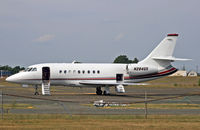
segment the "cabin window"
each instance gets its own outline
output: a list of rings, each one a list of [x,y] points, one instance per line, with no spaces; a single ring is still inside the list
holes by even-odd
[[[97,73],[100,74],[100,71],[98,69]]]
[[[62,70],[60,70],[59,73],[62,73]]]
[[[83,69],[82,73],[84,74],[85,72]]]
[[[93,74],[95,74],[95,70],[93,70]]]
[[[76,73],[76,70],[73,70],[73,73]]]
[[[89,73],[87,74],[90,74],[90,70],[86,71]]]
[[[80,70],[78,70],[78,74],[80,74]]]
[[[68,70],[68,73],[71,73],[71,70]]]
[[[67,72],[67,70],[64,70],[65,75]]]

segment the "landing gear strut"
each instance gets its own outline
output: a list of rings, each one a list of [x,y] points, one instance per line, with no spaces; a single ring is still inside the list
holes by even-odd
[[[38,85],[35,85],[35,91],[34,95],[39,95],[38,89]]]
[[[102,92],[101,87],[97,87],[96,90],[96,94],[98,95],[102,95]]]
[[[108,86],[106,86],[104,91],[103,94],[106,95],[110,95],[110,91]]]

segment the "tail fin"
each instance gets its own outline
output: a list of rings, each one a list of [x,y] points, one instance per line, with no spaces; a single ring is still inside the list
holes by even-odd
[[[147,58],[158,57],[169,57],[173,55],[174,50],[176,43],[176,39],[177,41],[178,34],[168,34],[166,38],[164,38],[156,48],[151,52]]]
[[[189,59],[184,59],[176,58],[172,56],[173,54],[176,43],[176,42],[178,35],[179,34],[168,34],[167,37],[165,37],[155,49],[142,61],[139,63],[147,64],[155,66],[155,65],[159,67],[166,67],[170,65],[171,63],[172,62],[176,60],[187,60]]]

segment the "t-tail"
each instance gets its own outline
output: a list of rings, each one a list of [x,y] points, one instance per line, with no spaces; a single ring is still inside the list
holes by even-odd
[[[164,38],[160,43],[146,58],[140,62],[139,63],[148,65],[156,67],[159,69],[163,69],[169,67],[167,66],[171,66],[171,62],[176,61],[184,61],[189,60],[191,59],[187,59],[177,58],[173,57],[174,47],[175,49],[176,42],[178,35],[179,34],[168,34],[167,37]]]

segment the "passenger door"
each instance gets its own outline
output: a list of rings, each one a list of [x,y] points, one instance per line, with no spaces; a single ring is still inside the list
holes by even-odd
[[[116,81],[119,82],[123,82],[124,79],[123,74],[116,74]]]
[[[50,68],[48,67],[43,67],[42,70],[42,80],[45,81],[43,80],[48,80],[49,82],[50,78]]]

